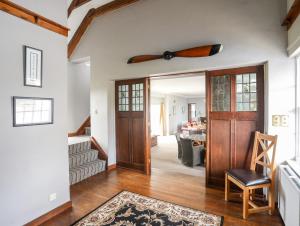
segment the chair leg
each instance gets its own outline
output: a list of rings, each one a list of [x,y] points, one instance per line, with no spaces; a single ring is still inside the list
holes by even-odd
[[[226,172],[225,177],[225,201],[226,201],[230,200],[227,198],[229,198],[230,188],[230,181],[228,180],[228,176]]]
[[[268,212],[269,212],[269,215],[273,215],[273,214],[275,210],[275,204],[274,191],[274,187],[272,184],[269,188],[268,195],[268,205],[270,209]]]
[[[248,210],[249,206],[248,201],[249,203],[249,189],[247,188],[245,188],[243,192],[243,219],[247,219],[248,215]]]
[[[252,190],[249,190],[249,198],[252,202],[254,199],[254,197],[253,197],[255,193],[254,194],[254,189],[250,189]]]

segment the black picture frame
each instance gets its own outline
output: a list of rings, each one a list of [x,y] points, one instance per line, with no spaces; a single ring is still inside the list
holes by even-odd
[[[19,127],[28,126],[41,125],[54,124],[54,98],[33,97],[32,97],[14,96],[12,98],[13,117],[13,127]],[[17,123],[16,118],[16,111],[17,105],[16,107],[17,101],[18,100],[44,100],[51,101],[51,120],[48,122],[30,123]]]
[[[23,64],[24,78],[23,76],[24,82],[24,86],[35,87],[42,88],[43,74],[43,51],[39,49],[24,45],[23,48]],[[30,80],[29,76],[32,78],[36,76],[39,81],[36,85],[34,81],[30,83],[28,80]],[[33,58],[37,61],[33,63],[32,57],[28,58],[28,55],[30,52],[35,53],[31,55],[37,55]],[[36,69],[32,71],[32,67]],[[31,65],[31,67],[27,66]]]

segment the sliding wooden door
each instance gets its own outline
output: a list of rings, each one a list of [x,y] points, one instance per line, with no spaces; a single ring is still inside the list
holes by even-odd
[[[149,81],[150,80],[147,78],[142,79],[116,81],[115,85],[116,127],[116,144],[117,166],[127,168],[129,168],[145,172],[146,174],[150,174],[150,142],[149,103]]]
[[[255,67],[251,67],[223,70],[213,71],[207,72],[207,102],[208,124],[208,139],[207,168],[206,178],[207,185],[218,186],[224,186],[224,180],[225,170],[232,168],[249,168],[252,152],[251,146],[253,141],[253,135],[256,130],[264,132],[264,69],[262,65]]]

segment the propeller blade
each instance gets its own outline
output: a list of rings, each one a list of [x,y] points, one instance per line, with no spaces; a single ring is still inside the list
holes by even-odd
[[[163,56],[161,55],[141,55],[139,56],[135,56],[129,59],[127,63],[127,64],[138,63],[148,61],[159,59],[163,58]]]
[[[222,51],[223,47],[221,44],[216,44],[214,45],[210,45],[198,47],[188,49],[175,52],[174,53],[176,57],[202,57],[211,56],[216,54]]]

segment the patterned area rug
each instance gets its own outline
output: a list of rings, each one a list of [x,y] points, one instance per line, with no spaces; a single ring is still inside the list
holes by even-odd
[[[147,197],[126,191],[123,191],[89,214],[72,225],[77,226],[131,226],[185,226],[219,226],[223,225],[223,217],[207,213],[197,210],[181,206],[155,199]]]

